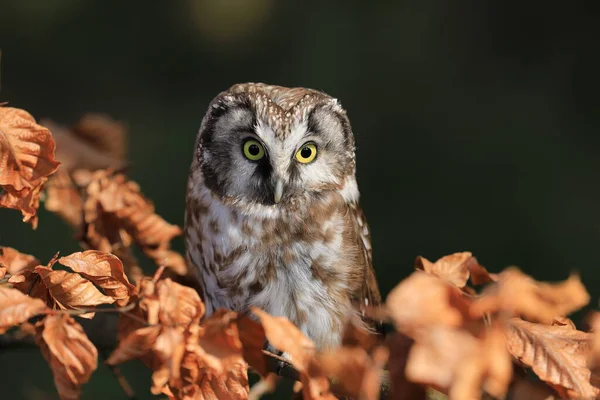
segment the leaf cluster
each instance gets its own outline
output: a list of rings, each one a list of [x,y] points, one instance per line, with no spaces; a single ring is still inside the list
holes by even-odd
[[[272,390],[281,378],[272,361],[289,366],[296,374],[295,396],[306,400],[352,398],[368,400],[380,398],[383,387],[386,396],[393,399],[423,398],[433,390],[454,399],[504,398],[510,392],[512,398],[546,398],[549,392],[567,398],[599,398],[598,376],[600,361],[600,314],[590,315],[591,332],[580,331],[567,316],[589,303],[589,296],[576,274],[559,283],[538,282],[512,266],[499,273],[490,273],[468,252],[455,253],[433,262],[417,256],[414,273],[395,286],[382,307],[369,310],[369,317],[392,326],[387,336],[370,330],[364,322],[349,316],[340,347],[320,351],[291,321],[253,308],[244,313],[221,309],[208,316],[197,290],[182,284],[187,269],[183,257],[169,248],[171,239],[181,234],[181,229],[161,218],[136,184],[125,175],[126,126],[103,115],[88,115],[69,129],[49,121],[40,126],[26,111],[0,106],[0,206],[21,210],[24,220],[35,228],[40,200],[73,227],[84,250],[64,257],[55,256],[43,266],[37,258],[8,247],[0,247],[0,334],[31,335],[51,369],[60,399],[76,399],[98,365],[98,351],[76,318],[95,318],[108,311],[119,314],[117,345],[104,362],[111,367],[138,358],[152,371],[152,393],[175,399],[255,399]],[[136,245],[160,267],[152,277],[144,276],[131,250]],[[524,383],[523,369],[529,370],[548,386],[545,390]],[[249,369],[263,378],[250,389],[248,382]],[[282,356],[265,350],[267,343],[281,352]]]

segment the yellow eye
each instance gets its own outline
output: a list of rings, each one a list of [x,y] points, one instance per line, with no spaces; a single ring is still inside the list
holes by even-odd
[[[257,161],[263,158],[265,154],[263,146],[257,141],[252,139],[249,139],[244,143],[243,148],[243,152],[246,158],[252,161]]]
[[[302,146],[298,151],[295,156],[298,161],[305,164],[312,162],[315,158],[317,154],[317,149],[315,144],[311,143],[307,143]]]

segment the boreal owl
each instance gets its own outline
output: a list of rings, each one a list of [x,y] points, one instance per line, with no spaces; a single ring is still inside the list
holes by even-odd
[[[220,307],[243,312],[253,305],[274,315],[287,317],[323,350],[340,344],[342,330],[348,318],[361,315],[367,307],[379,304],[381,300],[374,273],[369,230],[363,213],[358,204],[359,192],[355,176],[355,139],[345,111],[337,100],[320,91],[303,88],[288,88],[257,83],[236,84],[218,95],[211,103],[203,119],[195,144],[186,197],[185,235],[188,262],[201,284],[207,315]]]

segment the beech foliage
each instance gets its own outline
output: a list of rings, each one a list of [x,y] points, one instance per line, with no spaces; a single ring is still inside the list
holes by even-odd
[[[362,325],[349,317],[341,346],[326,352],[318,351],[312,341],[288,320],[252,307],[246,314],[222,309],[207,317],[204,305],[196,290],[183,284],[187,271],[184,258],[170,247],[171,240],[183,232],[157,214],[152,202],[143,195],[139,186],[126,176],[126,126],[104,115],[87,115],[71,128],[47,120],[40,126],[26,110],[0,106],[0,206],[20,211],[25,222],[37,227],[40,201],[72,227],[83,251],[41,262],[33,255],[8,247],[0,247],[0,334],[32,335],[53,375],[60,399],[77,399],[98,365],[98,351],[79,323],[77,318],[98,318],[100,313],[115,312],[119,317],[116,347],[104,362],[111,367],[138,358],[152,371],[151,393],[165,395],[171,399],[254,399],[274,389],[280,378],[270,366],[273,360],[289,363],[298,374],[294,396],[307,400],[347,398],[375,400],[383,394],[390,399],[424,398],[432,393],[455,399],[503,398],[510,392],[513,399],[535,398],[533,389],[525,384],[522,369],[527,369],[547,385],[547,391],[537,389],[538,397],[599,398],[598,373],[600,356],[600,313],[589,315],[590,332],[579,330],[567,316],[589,303],[589,294],[576,274],[559,283],[538,282],[514,267],[492,274],[469,252],[457,252],[433,262],[420,256],[415,259],[415,271],[392,290],[383,306],[369,311],[368,317],[390,325],[387,335],[365,330]],[[134,245],[159,267],[153,276],[145,276],[133,254]],[[249,387],[248,370],[263,378],[253,388]],[[266,341],[285,354],[284,358],[264,350]]]

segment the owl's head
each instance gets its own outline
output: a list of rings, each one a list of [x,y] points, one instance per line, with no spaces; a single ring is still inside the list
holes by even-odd
[[[244,204],[279,205],[294,204],[296,200],[319,195],[331,190],[342,191],[350,179],[354,183],[355,160],[354,153],[354,139],[349,121],[344,110],[337,101],[324,93],[309,89],[272,86],[261,84],[248,83],[236,85],[216,97],[212,102],[204,118],[197,138],[194,164],[197,171],[202,174],[204,185],[221,198]]]

